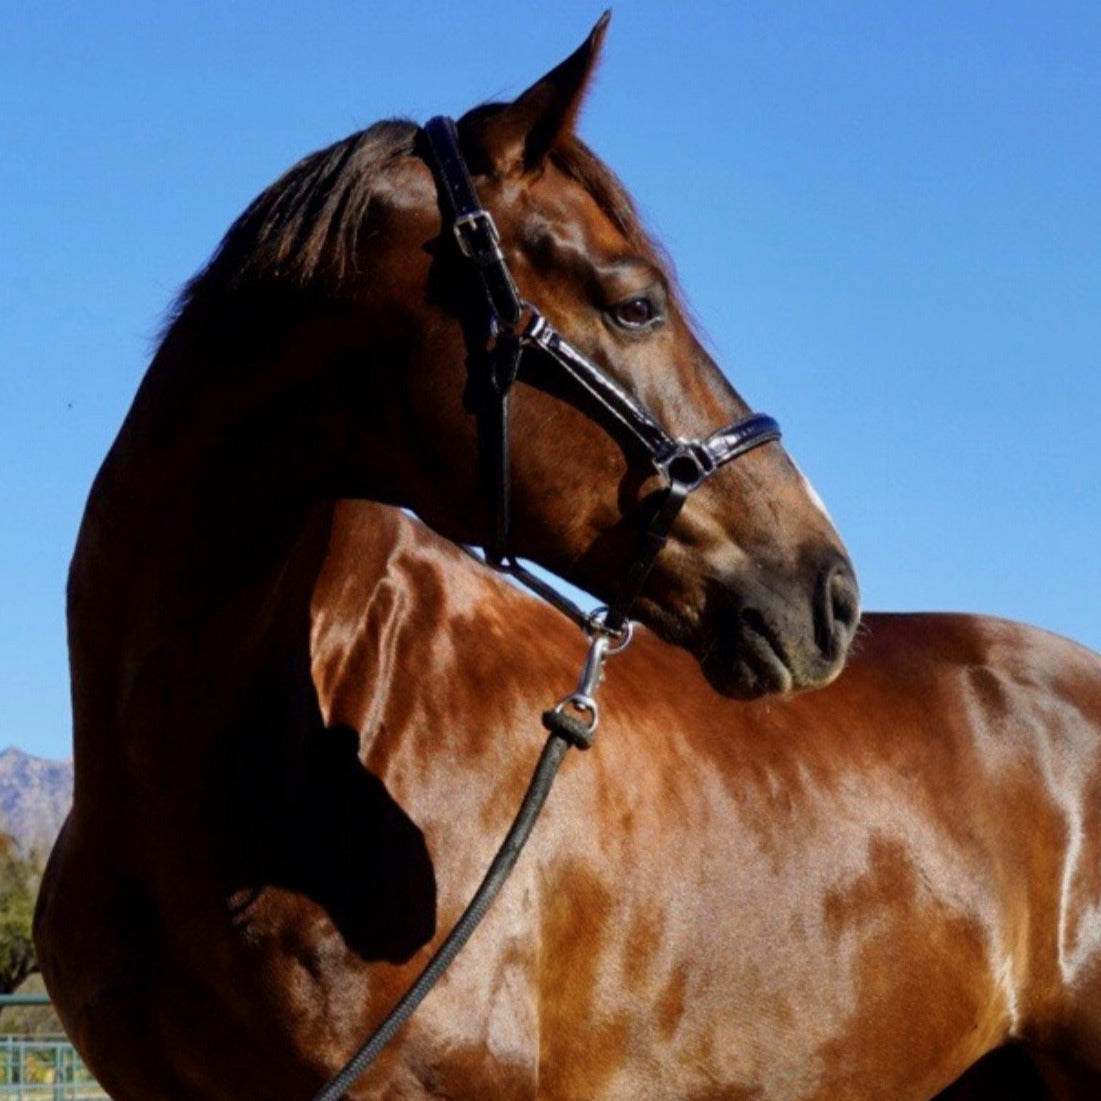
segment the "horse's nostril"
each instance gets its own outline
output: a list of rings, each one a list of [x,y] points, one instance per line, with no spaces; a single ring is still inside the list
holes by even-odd
[[[859,592],[856,581],[848,564],[842,560],[833,563],[822,573],[816,612],[816,635],[819,648],[824,657],[832,661],[843,655],[852,639],[859,617]]]
[[[834,622],[850,633],[855,629],[859,615],[859,591],[854,577],[848,568],[842,567],[834,571],[830,581],[830,594],[832,602]]]

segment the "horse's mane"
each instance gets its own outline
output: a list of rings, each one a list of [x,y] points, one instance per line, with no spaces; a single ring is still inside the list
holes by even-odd
[[[170,324],[199,303],[223,300],[227,294],[276,287],[318,291],[337,298],[352,289],[360,276],[361,243],[371,232],[373,202],[382,170],[395,159],[417,152],[419,127],[408,120],[384,120],[303,158],[257,197],[229,228],[207,265],[184,287],[170,316]],[[585,188],[629,242],[645,255],[655,248],[644,231],[631,197],[616,176],[573,134],[562,135],[551,152],[551,159],[558,169]]]
[[[354,279],[360,239],[370,231],[371,208],[382,169],[398,157],[411,154],[418,127],[407,120],[384,120],[303,158],[261,193],[231,225],[207,265],[184,287],[173,314],[178,318],[194,303],[235,291],[252,290],[272,284],[339,292]]]

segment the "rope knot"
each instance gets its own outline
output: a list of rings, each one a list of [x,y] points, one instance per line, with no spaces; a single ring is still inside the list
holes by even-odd
[[[587,750],[593,745],[595,734],[595,724],[561,709],[555,708],[542,713],[542,724],[550,733],[558,736],[577,749]]]

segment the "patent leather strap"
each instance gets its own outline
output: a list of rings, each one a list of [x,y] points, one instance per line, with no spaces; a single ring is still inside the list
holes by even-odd
[[[425,124],[424,131],[432,154],[439,192],[449,219],[451,232],[460,251],[474,265],[480,276],[492,316],[504,327],[515,326],[521,318],[522,302],[500,247],[500,238],[493,218],[481,205],[459,146],[457,130],[453,119],[438,115]]]
[[[534,344],[553,358],[626,430],[648,451],[658,470],[670,480],[686,481],[692,489],[724,464],[769,441],[779,439],[782,434],[778,422],[766,414],[753,414],[719,430],[702,440],[674,439],[641,404],[563,338],[534,308],[529,306],[531,319],[521,334],[522,344]],[[686,465],[674,466],[679,459],[695,466],[694,472]]]
[[[644,407],[561,336],[539,312],[533,309],[531,318],[523,333],[523,339],[547,353],[624,429],[632,435],[653,458],[665,454],[673,442],[667,433]]]

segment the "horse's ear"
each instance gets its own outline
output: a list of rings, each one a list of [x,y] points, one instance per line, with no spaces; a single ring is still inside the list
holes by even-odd
[[[542,162],[560,134],[571,129],[581,105],[588,84],[595,69],[611,13],[605,11],[581,47],[510,103],[498,110],[475,109],[461,120],[460,127],[477,148],[477,161],[485,161],[470,167],[502,176],[534,169]]]

